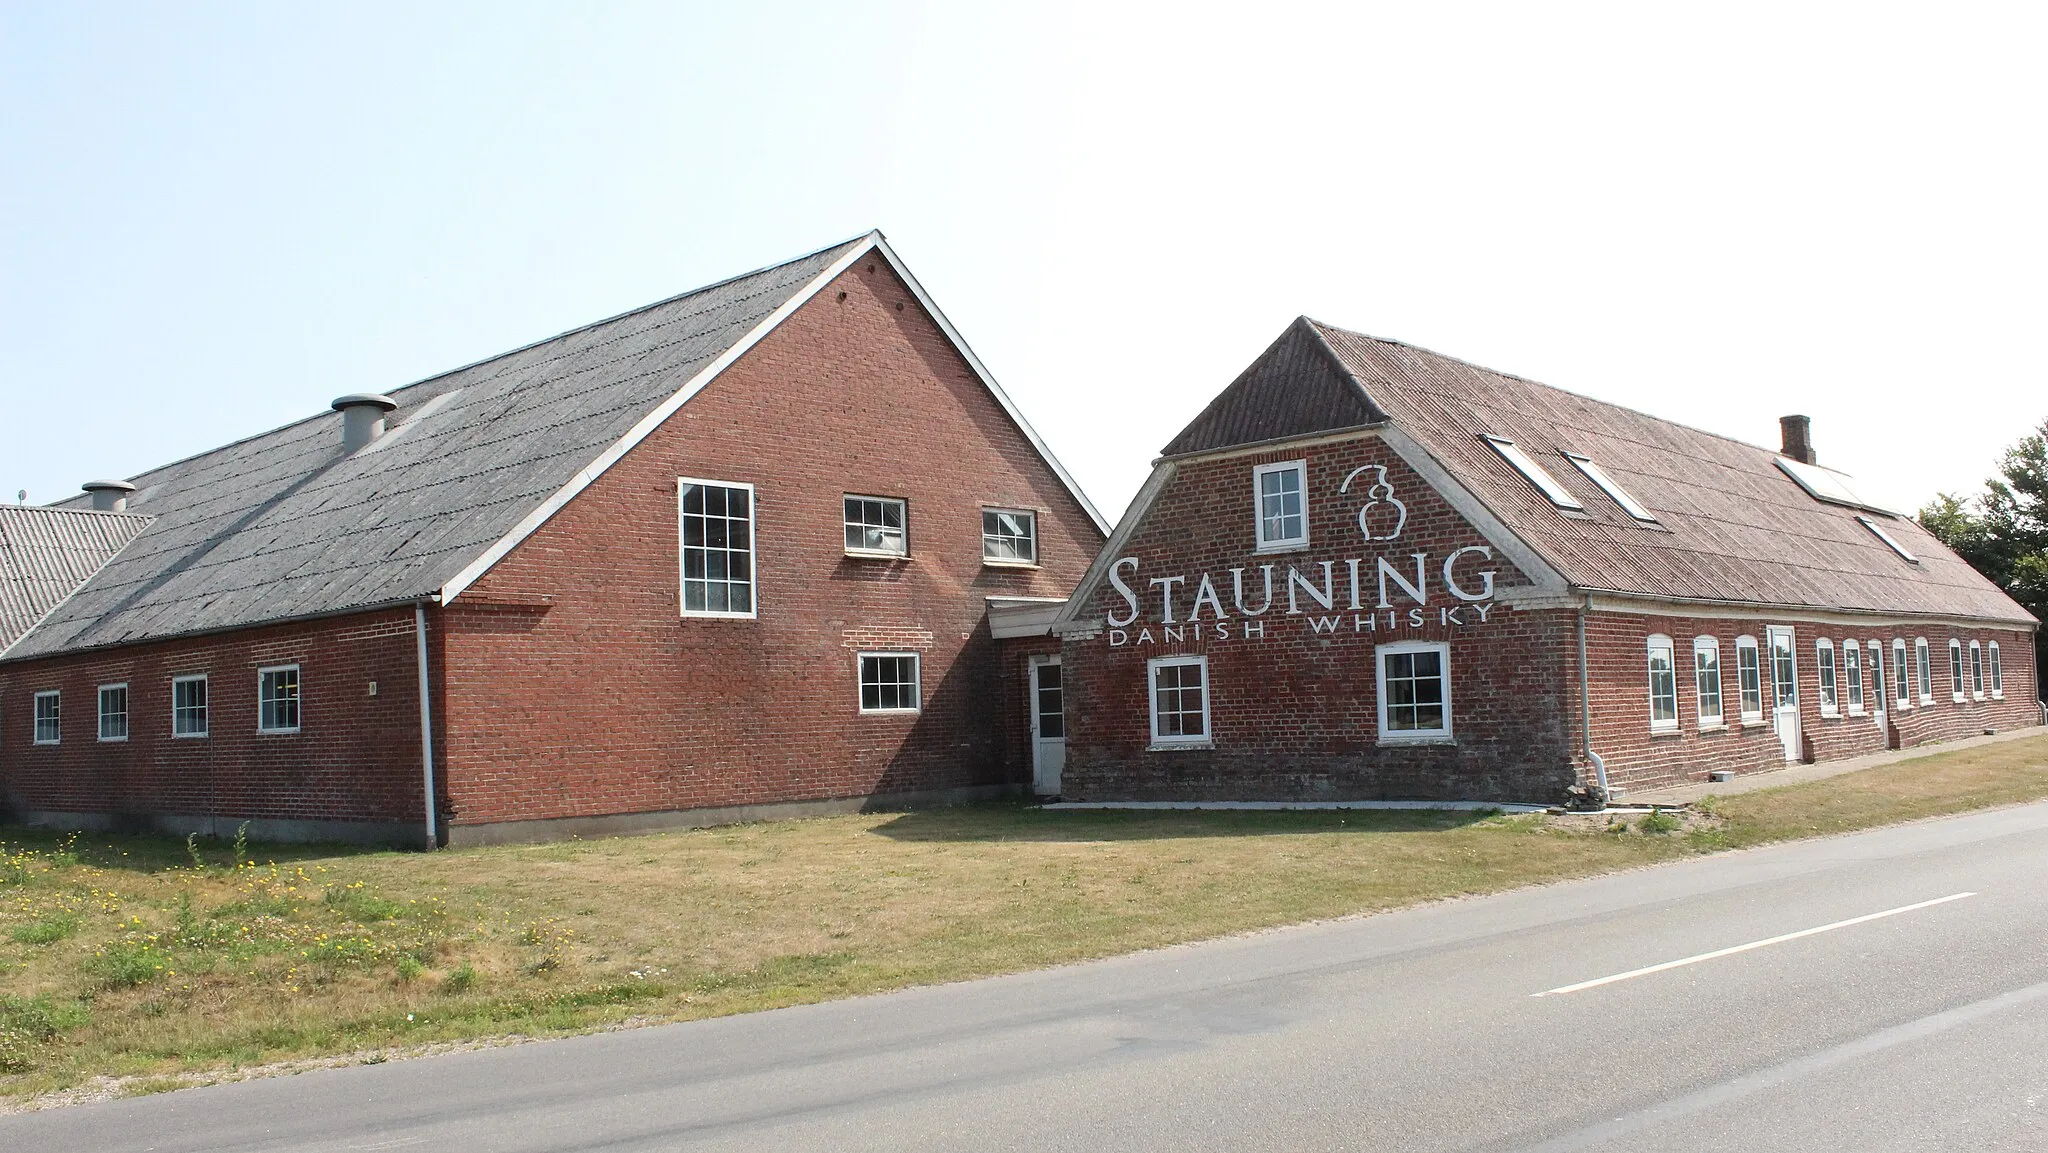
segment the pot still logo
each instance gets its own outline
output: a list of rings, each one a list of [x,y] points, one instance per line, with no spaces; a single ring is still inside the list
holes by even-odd
[[[1121,605],[1105,614],[1108,643],[1113,648],[1193,641],[1268,638],[1269,617],[1302,620],[1312,635],[1381,634],[1438,626],[1453,627],[1485,624],[1493,607],[1497,571],[1491,546],[1470,544],[1444,555],[1440,562],[1428,551],[1285,564],[1259,562],[1229,567],[1222,581],[1212,571],[1141,578],[1141,559],[1130,555],[1116,560],[1106,575]],[[1396,494],[1384,465],[1365,465],[1352,471],[1338,488],[1339,495],[1362,500],[1354,519],[1365,543],[1397,542],[1408,525],[1409,510]]]

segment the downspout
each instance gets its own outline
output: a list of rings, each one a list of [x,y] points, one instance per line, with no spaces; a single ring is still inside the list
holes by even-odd
[[[425,601],[417,601],[415,605],[415,614],[421,748],[425,810],[426,849],[431,850],[437,847],[438,839],[428,650]]]
[[[1605,807],[1611,795],[1604,762],[1591,746],[1591,713],[1586,624],[1592,598],[1587,594],[1577,613],[1578,667],[1582,708],[1582,746],[1584,754],[1594,767],[1601,795],[1601,806]]]

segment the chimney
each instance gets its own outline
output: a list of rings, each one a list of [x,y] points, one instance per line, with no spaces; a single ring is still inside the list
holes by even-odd
[[[122,480],[94,480],[81,485],[83,491],[91,494],[93,510],[105,512],[125,512],[128,494],[135,491],[136,486]]]
[[[1788,415],[1781,417],[1782,446],[1781,455],[1809,465],[1817,463],[1810,436],[1810,418],[1803,415]]]
[[[331,407],[343,415],[342,449],[345,454],[354,452],[380,437],[385,431],[384,415],[397,407],[397,403],[387,396],[376,394],[350,394],[334,399]]]

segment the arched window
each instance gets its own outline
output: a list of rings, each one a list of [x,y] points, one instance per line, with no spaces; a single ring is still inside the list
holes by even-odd
[[[1832,641],[1822,637],[1816,642],[1818,675],[1820,695],[1819,705],[1822,716],[1839,716],[1835,649]]]
[[[2002,662],[1999,642],[1993,640],[1989,645],[1990,656],[1992,696],[1997,699],[2003,699]]]
[[[1864,711],[1864,690],[1862,678],[1862,655],[1860,643],[1854,639],[1848,639],[1843,642],[1842,673],[1848,712],[1853,715],[1862,715]]]
[[[1701,728],[1720,727],[1724,722],[1722,696],[1719,641],[1715,636],[1699,636],[1694,643],[1698,721]]]
[[[1954,702],[1962,702],[1965,698],[1964,672],[1961,641],[1952,637],[1949,643],[1952,698]]]
[[[1679,724],[1678,720],[1674,649],[1671,638],[1662,634],[1653,634],[1648,638],[1647,645],[1651,729],[1656,730],[1676,730]]]
[[[1893,673],[1895,684],[1895,698],[1897,707],[1906,710],[1912,708],[1911,677],[1905,641],[1901,638],[1894,638],[1892,642],[1892,652],[1894,668]]]
[[[1918,680],[1918,700],[1921,705],[1932,705],[1934,701],[1930,649],[1926,637],[1915,638],[1916,659]]]
[[[1744,635],[1737,638],[1736,642],[1741,719],[1745,721],[1761,721],[1763,716],[1759,649],[1757,640],[1752,636]]]
[[[1982,700],[1985,694],[1983,654],[1981,643],[1973,639],[1970,643],[1971,691],[1974,699]]]

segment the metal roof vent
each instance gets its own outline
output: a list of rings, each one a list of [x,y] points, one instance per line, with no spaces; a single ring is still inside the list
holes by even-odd
[[[81,485],[83,491],[91,494],[93,510],[105,512],[125,512],[129,493],[136,491],[136,486],[122,480],[94,480]]]
[[[334,399],[331,407],[343,415],[342,449],[344,453],[353,453],[383,435],[385,428],[385,414],[399,406],[390,397],[380,394],[350,394]]]

